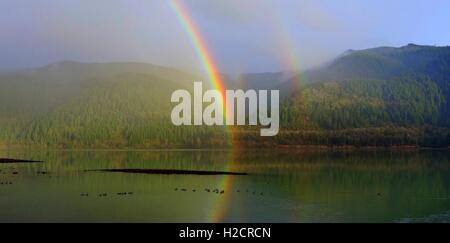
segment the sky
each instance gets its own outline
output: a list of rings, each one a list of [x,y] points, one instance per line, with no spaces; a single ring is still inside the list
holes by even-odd
[[[450,1],[441,0],[284,0],[179,0],[189,12],[219,70],[228,73],[289,71],[303,70],[321,65],[349,49],[362,49],[380,46],[402,46],[409,43],[444,46],[450,45]],[[168,0],[67,0],[0,0],[0,70],[37,67],[61,61],[102,62],[125,62],[130,61],[145,62],[185,69],[201,70],[202,66],[190,41]]]

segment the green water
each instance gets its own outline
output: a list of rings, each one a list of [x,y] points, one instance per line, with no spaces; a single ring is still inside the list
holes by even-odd
[[[447,151],[407,152],[322,152],[306,153],[279,151],[250,151],[235,153],[228,151],[0,151],[0,158],[32,159],[46,161],[38,164],[0,164],[0,222],[423,222],[450,222],[450,155]],[[248,172],[246,176],[220,176],[135,174],[102,172],[87,172],[86,169],[141,168]],[[208,192],[204,189],[224,190],[224,194]]]

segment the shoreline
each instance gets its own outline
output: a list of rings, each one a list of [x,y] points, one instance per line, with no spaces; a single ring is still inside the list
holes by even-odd
[[[110,151],[133,151],[140,152],[138,151],[147,152],[178,152],[201,151],[215,151],[219,152],[221,151],[225,152],[230,151],[296,151],[300,152],[305,151],[305,152],[324,151],[399,151],[450,151],[450,147],[423,147],[412,145],[382,146],[366,146],[344,145],[275,145],[271,147],[269,146],[254,147],[256,146],[242,146],[219,148],[144,148],[113,148],[115,147],[107,148],[63,148],[51,147],[29,146],[10,146],[0,147],[0,151],[74,151],[87,152],[91,151],[95,152]]]

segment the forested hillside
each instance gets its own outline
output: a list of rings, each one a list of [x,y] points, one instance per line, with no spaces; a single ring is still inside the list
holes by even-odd
[[[192,90],[192,80],[202,80],[202,77],[171,69],[144,64],[97,64],[59,63],[41,69],[7,74],[0,78],[0,127],[0,142],[5,145],[31,145],[51,147],[86,148],[139,148],[188,147],[211,146],[227,146],[228,141],[223,127],[174,127],[170,121],[171,104],[170,99],[172,92],[178,89]]]
[[[325,67],[317,70],[310,71],[305,74],[306,79],[310,82],[327,81],[349,81],[358,80],[362,82],[374,80],[380,80],[392,82],[403,81],[399,86],[412,83],[425,83],[430,82],[435,84],[438,92],[444,97],[444,103],[440,106],[439,117],[439,125],[446,126],[450,125],[450,47],[445,47],[423,46],[412,44],[400,48],[386,47],[375,48],[359,51],[348,51],[342,56]],[[410,91],[406,86],[406,92]]]
[[[446,147],[450,145],[450,47],[417,46],[412,44],[399,48],[384,47],[358,51],[348,51],[323,67],[308,71],[286,83],[287,75],[280,73],[243,74],[233,88],[279,88],[284,95],[281,104],[281,118],[280,134],[271,138],[259,137],[259,128],[245,127],[234,127],[233,137],[222,127],[183,126],[178,128],[170,123],[170,113],[173,106],[170,102],[170,94],[177,89],[192,89],[192,81],[205,80],[202,76],[154,65],[135,63],[123,63],[87,64],[72,62],[63,62],[36,69],[24,70],[0,74],[0,147],[17,146],[33,146],[63,148],[218,148],[230,146],[230,138],[236,144],[255,147],[281,145],[325,145],[386,146],[408,145],[434,147]]]
[[[396,134],[395,144],[407,144],[429,146],[446,146],[450,144],[449,128],[450,122],[450,47],[442,47],[420,46],[411,44],[400,48],[383,47],[359,51],[348,51],[326,66],[319,69],[308,71],[300,77],[302,81],[300,90],[292,91],[284,103],[283,128],[290,130],[314,130],[330,136],[330,131],[345,132],[352,135],[342,135],[341,139],[350,142],[325,142],[329,144],[336,144],[392,145],[392,135],[383,136],[383,134]],[[374,129],[378,129],[376,141],[364,142],[360,139],[365,139],[364,130],[370,135]],[[292,90],[292,84],[285,84],[283,88]],[[404,137],[403,141],[397,137]]]

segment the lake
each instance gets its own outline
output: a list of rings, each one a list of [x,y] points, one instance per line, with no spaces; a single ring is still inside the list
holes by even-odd
[[[47,151],[1,150],[0,158],[42,160],[44,163],[26,163],[0,164],[0,222],[450,222],[450,153],[446,151],[371,151],[349,152],[301,152],[288,150],[272,151],[231,151],[223,150],[201,151]],[[154,169],[200,171],[244,172],[248,175],[215,175],[149,174],[96,171],[106,169]]]

